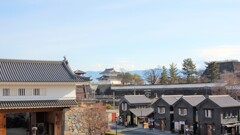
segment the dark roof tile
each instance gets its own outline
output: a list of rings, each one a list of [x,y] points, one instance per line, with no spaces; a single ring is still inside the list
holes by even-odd
[[[21,109],[38,108],[48,108],[65,107],[69,107],[78,105],[76,101],[74,100],[42,100],[38,101],[0,101],[0,110],[7,109]]]
[[[18,60],[0,59],[0,82],[79,82],[90,81],[89,77],[78,76],[73,73],[69,66],[67,61],[66,60],[60,61],[44,61],[24,60]]]

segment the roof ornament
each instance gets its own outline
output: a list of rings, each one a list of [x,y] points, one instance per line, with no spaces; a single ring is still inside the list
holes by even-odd
[[[68,59],[67,61],[66,56],[63,56],[64,60],[63,60],[65,64],[68,64]]]

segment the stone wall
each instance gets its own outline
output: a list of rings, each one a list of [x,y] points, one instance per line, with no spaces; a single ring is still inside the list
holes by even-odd
[[[83,120],[81,120],[84,109],[85,108],[76,107],[75,108],[65,109],[63,111],[63,119],[62,123],[63,129],[62,127],[63,131],[63,135],[86,135],[86,131],[85,130],[82,126],[83,124]]]

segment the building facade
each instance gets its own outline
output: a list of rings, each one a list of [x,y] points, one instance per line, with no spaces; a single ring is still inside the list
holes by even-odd
[[[114,70],[114,68],[107,68],[109,69],[105,69],[103,72],[99,73],[101,74],[101,77],[97,78],[99,84],[101,85],[105,85],[109,84],[114,85],[119,85],[121,84],[121,80],[118,76],[120,73]]]
[[[218,135],[227,134],[236,135],[240,134],[239,128],[240,124],[239,119],[239,112],[240,106],[239,102],[235,100],[231,97],[228,95],[212,95],[214,96],[210,96],[207,98],[197,106],[198,110],[199,110],[198,115],[199,113],[199,128],[200,126],[199,134],[204,135]]]
[[[192,95],[190,96],[184,96],[175,103],[174,102],[173,108],[174,106],[174,123],[175,131],[183,134],[183,133],[185,134],[189,132],[193,134],[197,134],[198,128],[198,111],[196,107],[198,104],[202,102],[205,98],[203,95]]]
[[[160,129],[162,131],[174,131],[174,124],[173,119],[174,121],[174,115],[173,104],[179,100],[182,96],[183,95],[162,95],[158,100],[153,103],[154,112],[155,126],[156,129]]]
[[[24,113],[26,117],[26,123],[27,127],[25,127],[27,132],[32,133],[32,128],[35,127],[38,129],[37,132],[39,134],[46,133],[50,135],[58,135],[63,134],[64,129],[64,125],[62,125],[62,122],[64,114],[64,110],[78,105],[76,101],[76,85],[84,85],[89,84],[90,78],[78,75],[73,73],[69,66],[68,62],[65,58],[63,61],[48,61],[26,60],[16,60],[0,59],[0,105],[0,120],[1,118],[0,127],[0,134],[4,135],[8,132],[8,128],[6,128],[6,125],[12,125],[10,124],[11,117],[7,117],[19,113]]]
[[[143,95],[126,95],[120,100],[119,105],[119,115],[121,118],[121,122],[126,126],[136,126],[140,124],[142,124],[146,121],[148,121],[148,118],[152,118],[153,110],[150,106],[152,102],[152,101],[145,96]]]

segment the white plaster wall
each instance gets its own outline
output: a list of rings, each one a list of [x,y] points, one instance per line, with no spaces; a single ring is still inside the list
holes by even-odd
[[[41,86],[33,86],[35,85],[30,86],[26,86],[20,85],[22,86],[1,86],[0,89],[0,101],[9,101],[28,100],[50,100],[69,99],[76,99],[76,86],[74,85],[61,85]],[[39,88],[40,90],[41,95],[39,96],[34,96],[32,93],[32,92],[34,88]],[[10,96],[3,96],[3,88],[9,88],[10,90]],[[25,88],[25,96],[18,96],[18,89],[21,88]]]
[[[99,84],[121,84],[121,81],[117,80],[101,80],[100,79]]]

